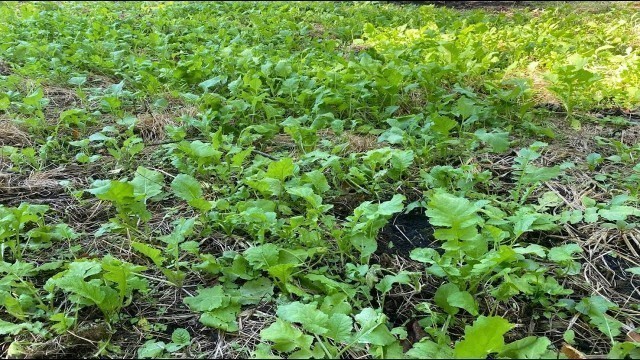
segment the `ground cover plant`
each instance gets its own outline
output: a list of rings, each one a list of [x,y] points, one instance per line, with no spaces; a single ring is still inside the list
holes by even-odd
[[[565,4],[561,3],[453,8],[382,2],[135,2],[104,3],[24,2],[0,4],[0,353],[3,357],[284,358],[575,358],[583,354],[613,358],[640,358],[640,229],[636,226],[640,215],[640,20],[638,3]]]

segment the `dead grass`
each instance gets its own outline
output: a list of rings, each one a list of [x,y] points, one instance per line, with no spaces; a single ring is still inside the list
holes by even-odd
[[[138,115],[138,121],[134,129],[138,131],[143,140],[147,143],[164,140],[166,133],[164,128],[168,125],[175,125],[174,116],[173,114],[161,113],[155,113],[151,112]]]
[[[590,153],[600,153],[604,156],[611,150],[598,145],[595,139],[596,137],[611,138],[615,137],[615,128],[587,122],[583,122],[580,130],[573,129],[569,124],[567,119],[555,118],[549,124],[552,130],[558,136],[549,145],[545,151],[549,154],[555,157],[555,161],[549,163],[554,164],[567,160],[582,164]]]
[[[240,331],[236,334],[219,334],[219,340],[216,345],[210,353],[210,357],[220,358],[243,359],[249,358],[252,351],[255,350],[256,346],[262,342],[260,338],[260,332],[272,324],[276,320],[275,307],[273,303],[263,304],[247,309],[240,313],[238,320]]]
[[[640,143],[640,125],[635,125],[621,131],[620,141],[626,145],[631,146],[635,146]]]
[[[12,70],[9,64],[1,60],[0,61],[0,76],[6,76],[11,75],[13,71]]]
[[[348,142],[348,152],[359,153],[366,152],[374,149],[382,147],[377,141],[377,137],[373,135],[367,134],[358,134],[351,132],[345,132],[344,136]]]
[[[0,146],[26,147],[31,145],[31,141],[30,136],[27,132],[23,131],[17,124],[8,119],[4,119],[0,118]]]
[[[59,116],[64,111],[79,105],[80,101],[76,94],[75,90],[56,86],[43,86],[44,97],[49,99],[49,103],[44,107],[43,112],[48,123],[55,124],[59,121]]]

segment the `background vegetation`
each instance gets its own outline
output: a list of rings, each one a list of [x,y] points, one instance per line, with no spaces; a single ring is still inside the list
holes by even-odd
[[[367,2],[222,2],[84,3],[32,2],[0,4],[0,331],[2,356],[164,357],[411,358],[551,358],[576,356],[572,351],[615,358],[639,358],[640,242],[639,217],[640,157],[640,21],[637,3],[559,4],[509,8],[460,9]]]

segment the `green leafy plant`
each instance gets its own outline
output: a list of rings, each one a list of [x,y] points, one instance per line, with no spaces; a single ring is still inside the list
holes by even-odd
[[[171,335],[171,342],[167,343],[162,341],[150,340],[147,341],[137,350],[138,358],[165,358],[167,353],[172,354],[190,346],[191,344],[191,337],[188,331],[182,328],[176,328]]]
[[[123,262],[110,256],[106,256],[100,261],[76,261],[69,264],[68,269],[55,275],[47,281],[44,288],[53,295],[58,289],[68,293],[72,302],[78,307],[95,306],[99,308],[108,324],[116,320],[120,310],[131,303],[134,290],[145,291],[149,288],[146,281],[137,274],[147,269],[145,267]]]

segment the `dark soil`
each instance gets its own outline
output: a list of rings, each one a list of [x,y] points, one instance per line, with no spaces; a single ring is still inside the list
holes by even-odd
[[[635,266],[624,259],[605,254],[602,258],[610,270],[611,269],[614,273],[614,277],[615,283],[614,290],[623,295],[634,299],[640,302],[640,281],[636,278],[632,278],[631,274],[625,270],[632,267]]]
[[[390,253],[398,255],[408,259],[411,251],[417,248],[435,247],[436,245],[433,235],[434,231],[426,216],[418,211],[412,211],[411,213],[398,215],[391,220],[380,232],[378,238],[379,242],[378,253]]]

